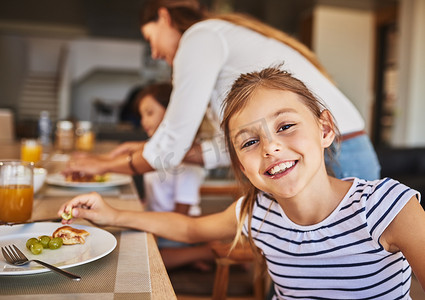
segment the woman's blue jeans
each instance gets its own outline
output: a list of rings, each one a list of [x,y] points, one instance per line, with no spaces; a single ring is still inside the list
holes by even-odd
[[[373,146],[368,136],[366,134],[341,142],[338,150],[333,144],[334,156],[332,160],[326,153],[325,158],[327,166],[332,168],[335,178],[356,177],[368,180],[375,180],[380,178],[380,173],[381,169],[379,161]]]

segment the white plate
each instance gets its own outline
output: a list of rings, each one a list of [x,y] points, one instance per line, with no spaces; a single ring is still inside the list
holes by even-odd
[[[59,173],[49,174],[46,179],[46,181],[48,184],[66,187],[87,188],[100,188],[117,186],[121,185],[125,185],[131,183],[132,177],[128,175],[119,174],[115,173],[109,173],[107,181],[101,182],[74,182],[66,181],[65,176]]]
[[[63,225],[59,223],[31,223],[29,224],[9,226],[6,225],[0,226],[0,246],[2,247],[13,244],[17,246],[29,259],[37,259],[51,264],[63,269],[88,263],[101,258],[105,256],[114,250],[117,244],[116,238],[110,233],[99,228],[88,226],[73,224],[70,226],[80,229],[84,229],[90,233],[86,240],[85,244],[65,245],[58,249],[53,250],[47,249],[43,249],[42,253],[38,255],[33,255],[26,247],[26,241],[32,237],[38,237],[42,235],[51,235],[55,230]],[[50,271],[36,263],[32,263],[19,267],[8,264],[2,255],[0,255],[0,275],[23,275],[40,273]]]

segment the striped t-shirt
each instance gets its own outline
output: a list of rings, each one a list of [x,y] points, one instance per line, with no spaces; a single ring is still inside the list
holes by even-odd
[[[287,217],[278,203],[264,194],[259,195],[253,210],[252,233],[255,243],[262,251],[265,257],[269,273],[274,283],[276,299],[409,299],[411,268],[401,252],[393,253],[388,252],[379,244],[379,237],[412,196],[416,195],[420,201],[419,193],[394,180],[387,178],[381,180],[371,181],[349,178],[353,183],[349,191],[336,209],[320,223],[309,226],[301,226],[294,223]],[[237,208],[237,216],[239,212],[242,199],[240,199]],[[243,230],[247,235],[247,220]]]

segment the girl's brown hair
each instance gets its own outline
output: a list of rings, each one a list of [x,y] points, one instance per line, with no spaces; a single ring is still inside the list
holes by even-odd
[[[136,97],[137,100],[134,103],[134,109],[140,116],[139,107],[142,100],[147,96],[151,96],[162,106],[167,109],[171,97],[172,89],[172,84],[168,82],[164,82],[162,83],[158,83],[152,84],[140,90]],[[201,138],[205,134],[204,132],[209,125],[209,122],[205,116],[204,117],[196,135],[197,138]]]
[[[247,193],[241,207],[239,218],[237,233],[235,237],[233,247],[239,241],[242,235],[242,227],[247,217],[248,223],[248,239],[252,247],[255,249],[252,237],[251,226],[252,212],[259,190],[249,182],[241,170],[240,165],[232,140],[232,133],[229,127],[229,123],[233,116],[242,110],[257,90],[261,88],[274,90],[287,91],[297,94],[299,99],[312,113],[318,121],[322,118],[323,111],[327,110],[323,104],[315,97],[301,81],[295,78],[288,72],[281,70],[281,66],[277,66],[264,69],[262,71],[243,74],[234,82],[231,89],[223,103],[223,119],[221,125],[225,138],[226,143],[232,163],[232,167],[235,175],[242,187]],[[339,132],[332,117],[331,124],[336,135],[336,141],[338,141]],[[331,151],[328,147],[325,151]]]
[[[172,87],[171,83],[165,82],[163,83],[158,83],[150,85],[147,87],[142,89],[137,95],[137,100],[135,103],[135,110],[138,111],[138,108],[142,99],[149,95],[151,96],[160,104],[166,109],[170,100],[171,93],[172,91]]]
[[[295,50],[310,61],[323,75],[330,79],[330,77],[315,55],[310,49],[300,42],[287,34],[252,17],[247,15],[238,13],[224,14],[217,15],[208,13],[200,4],[197,0],[149,0],[146,4],[140,15],[140,27],[150,22],[158,20],[158,9],[164,7],[169,11],[174,27],[182,33],[197,22],[208,19],[220,19],[244,27],[281,42],[287,45]]]

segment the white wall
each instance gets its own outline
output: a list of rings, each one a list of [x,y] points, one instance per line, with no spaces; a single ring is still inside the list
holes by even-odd
[[[327,6],[325,5],[317,5],[313,13],[313,49],[321,62],[325,67],[343,93],[350,99],[360,112],[364,119],[366,124],[366,130],[370,132],[373,100],[373,64],[374,42],[374,24],[373,13],[369,11]]]
[[[424,116],[425,112],[425,0],[404,0],[400,2],[399,27],[400,34],[399,45],[399,53],[398,57],[399,65],[398,87],[399,93],[397,99],[395,122],[395,129],[393,137],[393,144],[399,146],[425,146],[425,120]]]
[[[80,120],[90,120],[94,117],[93,102],[99,99],[108,104],[118,107],[126,98],[129,92],[136,86],[143,86],[151,80],[165,80],[170,78],[169,68],[155,63],[154,70],[150,70],[146,57],[147,45],[139,41],[131,41],[96,39],[75,40],[70,44],[69,59],[69,76],[67,85],[71,94],[69,99],[64,98],[61,106],[68,109],[62,113],[65,116],[71,116]]]
[[[116,108],[115,112],[118,113],[120,110],[119,106],[123,103],[131,89],[139,85],[146,85],[145,79],[140,76],[140,73],[136,72],[121,73],[117,71],[113,72],[102,71],[93,73],[83,81],[73,87],[71,99],[71,116],[79,120],[84,120],[101,121],[99,120],[92,120],[96,116],[93,105],[93,101],[100,100],[106,104],[111,105]],[[116,115],[111,122],[114,123],[118,120]]]
[[[98,39],[82,39],[72,41],[69,45],[67,60],[62,78],[59,101],[60,117],[63,119],[72,116],[80,120],[89,120],[92,115],[92,102],[96,99],[100,98],[105,99],[113,99],[112,102],[121,102],[124,97],[125,91],[131,88],[136,82],[141,81],[141,71],[144,60],[145,45],[141,42],[137,42],[120,40]],[[97,70],[107,70],[116,71],[116,75],[115,79],[109,79],[104,82],[94,81],[90,81],[90,85],[86,84],[80,85],[80,81]],[[128,82],[122,83],[122,77],[120,73],[124,71],[134,74]]]
[[[72,68],[72,80],[74,81],[78,80],[94,69],[100,68],[105,69],[132,70],[141,70],[144,63],[143,58],[145,46],[141,41],[139,42],[114,40],[86,39],[82,40],[73,41],[70,49],[70,53]]]

